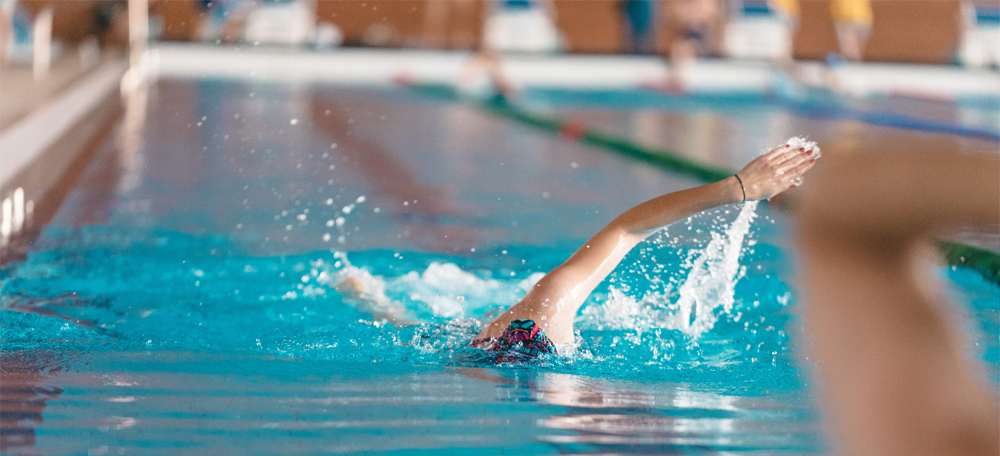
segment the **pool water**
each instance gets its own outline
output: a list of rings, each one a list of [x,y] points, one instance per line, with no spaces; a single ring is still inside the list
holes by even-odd
[[[589,299],[578,317],[579,345],[530,365],[492,365],[466,343],[482,328],[481,319],[515,303],[529,287],[617,214],[653,196],[699,184],[695,180],[483,113],[470,105],[425,98],[407,90],[210,80],[163,80],[130,101],[123,122],[107,140],[25,260],[2,269],[2,451],[6,454],[373,454],[822,453],[828,448],[811,395],[811,362],[796,350],[804,336],[796,313],[794,228],[782,211],[765,206],[728,205],[672,225],[633,251]],[[593,125],[656,141],[657,124],[671,131],[670,147],[734,167],[793,134],[844,138],[845,131],[876,136],[863,125],[795,117],[795,113],[767,106],[772,124],[742,102],[679,98],[692,109],[610,107],[546,101],[556,115],[586,117]],[[974,331],[969,355],[985,360],[991,381],[999,385],[1000,289],[965,269],[940,270]],[[339,295],[334,285],[347,276],[364,282],[384,303],[376,307]],[[926,141],[921,132],[893,131],[901,140]],[[414,325],[386,323],[382,314],[396,314]],[[935,141],[984,141],[934,133]]]

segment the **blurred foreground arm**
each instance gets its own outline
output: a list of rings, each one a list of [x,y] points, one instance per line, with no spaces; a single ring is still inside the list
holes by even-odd
[[[968,357],[959,323],[944,299],[932,273],[933,248],[928,236],[948,227],[967,225],[997,225],[1000,220],[1000,160],[996,156],[880,151],[868,154],[829,159],[804,192],[801,210],[806,334],[818,365],[821,398],[836,435],[835,453],[858,455],[1000,455],[1000,422],[996,397],[988,390],[981,367]]]

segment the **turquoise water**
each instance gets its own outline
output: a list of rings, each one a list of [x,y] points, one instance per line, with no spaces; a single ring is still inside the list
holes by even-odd
[[[747,231],[732,226],[743,208],[729,205],[676,224],[633,251],[589,299],[578,317],[579,345],[535,365],[491,365],[465,344],[480,330],[482,317],[517,302],[524,291],[618,213],[644,200],[697,182],[454,104],[395,90],[168,80],[153,86],[146,99],[131,105],[121,126],[108,139],[25,260],[1,270],[3,453],[10,454],[310,454],[813,453],[827,448],[811,396],[811,363],[795,350],[803,335],[796,315],[794,229],[782,212],[759,206]],[[1000,291],[969,270],[940,270],[975,332],[970,355],[985,360],[993,382],[999,381]],[[342,297],[333,286],[343,276],[359,278],[388,304],[377,308]],[[702,323],[692,331],[677,317],[691,301],[708,306],[687,320]],[[377,313],[395,312],[418,324],[406,326],[385,323]],[[743,130],[753,144],[784,132]],[[735,111],[725,114],[736,127],[760,123]],[[696,275],[701,262],[733,274]],[[716,298],[732,295],[731,309]]]

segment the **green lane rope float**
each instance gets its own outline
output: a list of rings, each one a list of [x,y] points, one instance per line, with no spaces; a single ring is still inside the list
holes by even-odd
[[[453,87],[445,85],[411,84],[401,82],[417,92],[430,97],[473,104],[495,115],[544,130],[556,133],[568,138],[607,149],[651,164],[670,171],[687,175],[706,182],[712,182],[732,176],[735,171],[716,167],[691,160],[674,151],[645,147],[629,139],[593,130],[578,122],[561,120],[557,117],[533,112],[511,103],[499,95],[485,101],[460,96]],[[949,265],[970,268],[978,272],[989,282],[1000,285],[1000,253],[953,241],[941,240],[938,245]]]
[[[952,266],[958,266],[970,268],[975,270],[979,273],[987,280],[996,284],[1000,285],[1000,254],[994,251],[952,241],[941,240],[937,243],[943,253],[948,264]]]

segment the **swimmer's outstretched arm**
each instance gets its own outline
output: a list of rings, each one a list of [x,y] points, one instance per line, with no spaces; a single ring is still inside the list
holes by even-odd
[[[792,149],[786,145],[759,157],[750,163],[734,177],[698,187],[661,196],[643,203],[623,213],[594,236],[565,262],[542,278],[520,302],[494,320],[477,336],[477,340],[499,337],[512,320],[530,319],[541,325],[550,340],[558,344],[572,343],[574,337],[573,321],[579,308],[590,293],[618,264],[631,249],[651,234],[672,223],[713,207],[743,201],[744,197],[740,179],[746,192],[746,200],[757,200],[769,198],[791,187],[796,179],[812,167],[815,161],[811,156],[812,151]]]

